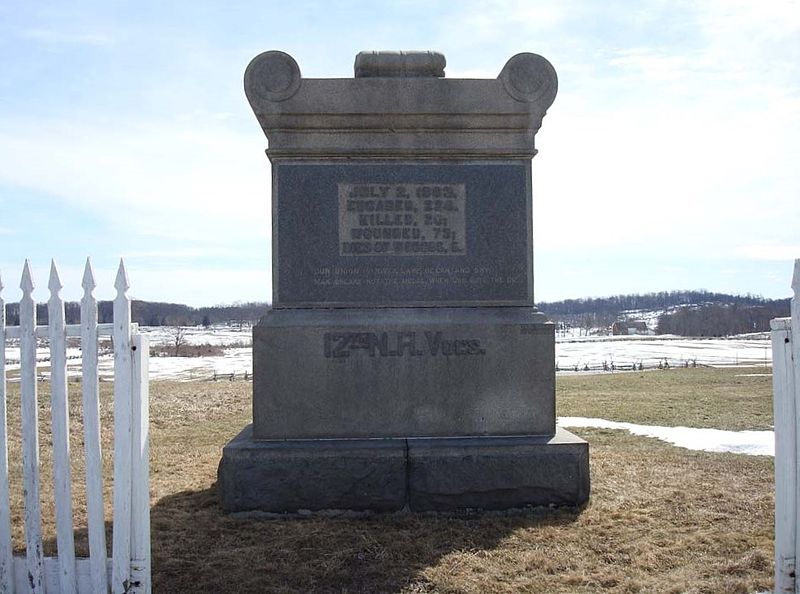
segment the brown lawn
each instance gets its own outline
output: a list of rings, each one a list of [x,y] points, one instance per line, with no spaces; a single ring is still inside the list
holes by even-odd
[[[536,509],[518,512],[443,516],[406,513],[352,517],[325,515],[271,518],[231,517],[221,513],[215,491],[216,470],[223,445],[250,420],[250,386],[247,382],[151,383],[151,475],[153,578],[155,592],[506,593],[538,592],[751,593],[771,589],[773,544],[773,458],[694,452],[614,430],[578,430],[591,444],[592,497],[586,509]],[[677,369],[662,371],[558,378],[558,414],[644,423],[763,430],[771,425],[771,384],[768,378],[740,377],[742,370]],[[17,553],[23,552],[19,435],[18,384],[11,384],[9,393],[14,537]],[[44,525],[47,554],[55,554],[47,396],[42,383],[41,405]],[[71,384],[73,447],[78,546],[85,555],[79,384]],[[111,428],[110,383],[102,384],[104,422]],[[111,433],[105,435],[105,455],[111,469]],[[107,519],[110,515],[110,485],[107,496]]]

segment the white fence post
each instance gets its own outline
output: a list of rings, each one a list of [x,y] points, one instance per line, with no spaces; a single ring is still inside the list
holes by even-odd
[[[9,485],[8,460],[7,415],[6,391],[5,350],[5,325],[6,321],[4,301],[2,297],[3,283],[0,276],[0,594],[14,594],[14,577],[13,554],[11,535]]]
[[[113,508],[113,536],[112,541],[113,553],[112,594],[122,594],[128,591],[130,584],[130,572],[131,550],[130,544],[131,526],[131,508],[132,416],[131,397],[132,381],[131,334],[131,303],[126,294],[129,284],[124,264],[121,260],[115,283],[117,294],[114,300],[114,331],[113,335],[115,380],[114,385],[114,485]]]
[[[25,519],[27,574],[30,593],[44,593],[43,572],[43,550],[41,532],[38,421],[36,338],[36,307],[32,297],[34,286],[29,263],[26,259],[20,286],[23,293],[19,306],[20,316],[20,380],[23,458],[23,475],[25,499]]]
[[[132,409],[133,413],[132,434],[132,494],[131,559],[131,578],[133,585],[132,592],[139,594],[151,594],[149,487],[149,386],[148,382],[149,366],[149,337],[138,334],[132,338],[133,369],[132,378]]]
[[[98,324],[97,303],[92,293],[96,285],[88,258],[82,283],[81,325],[66,325],[65,305],[60,293],[62,286],[54,261],[49,274],[48,326],[37,327],[32,275],[27,260],[22,274],[19,328],[5,326],[5,305],[0,293],[0,594],[53,592],[105,594],[109,591],[142,594],[151,593],[149,497],[149,439],[148,342],[132,323],[126,270],[121,261],[115,284],[118,293],[114,303],[114,324]],[[68,336],[81,336],[82,353],[84,448],[86,463],[86,493],[89,558],[75,559],[73,516],[66,345]],[[6,339],[20,339],[20,384],[26,551],[26,557],[13,557],[10,522],[5,350]],[[37,369],[37,342],[39,338],[49,339],[54,493],[58,557],[44,557],[42,546],[38,422]],[[113,558],[108,560],[106,550],[98,373],[98,335],[112,336],[114,343],[114,475]]]
[[[65,594],[75,594],[77,590],[74,541],[72,517],[71,466],[70,455],[68,389],[66,369],[66,330],[64,302],[59,293],[62,287],[55,263],[52,260],[48,286],[51,296],[48,302],[48,318],[51,377],[51,399],[54,493],[56,517],[56,534],[60,574],[59,579],[60,593]]]
[[[793,295],[791,302],[791,320],[792,328],[790,340],[792,370],[789,397],[794,399],[796,408],[800,397],[800,259],[796,259],[795,263],[792,283]],[[800,556],[800,541],[797,537],[797,529],[798,511],[800,507],[800,489],[796,488],[795,499],[795,560]],[[800,442],[796,441],[796,448],[794,456],[795,473],[800,462]],[[796,417],[796,436],[800,426],[800,417]],[[798,582],[795,577],[795,591],[798,591]]]
[[[775,433],[775,593],[795,593],[795,567],[796,517],[797,467],[796,458],[797,428],[796,421],[797,417],[796,400],[792,395],[793,373],[791,362],[791,324],[789,319],[776,319],[771,321],[773,368],[774,425]]]
[[[102,465],[98,371],[97,302],[92,293],[96,285],[90,261],[87,257],[82,283],[84,294],[81,300],[82,393],[83,399],[84,441],[84,450],[86,462],[87,529],[89,543],[92,591],[105,593],[108,589],[108,579],[106,545],[103,494]]]
[[[775,451],[775,593],[798,593],[798,581],[795,574],[800,553],[800,543],[798,527],[800,504],[800,485],[797,466],[800,461],[800,410],[797,405],[800,400],[800,330],[800,258],[795,263],[792,285],[794,296],[791,303],[791,318],[776,319],[771,321],[773,362],[773,378]]]

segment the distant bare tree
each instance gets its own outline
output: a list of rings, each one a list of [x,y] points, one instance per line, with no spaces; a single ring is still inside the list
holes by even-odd
[[[181,346],[185,343],[186,337],[186,328],[179,326],[174,326],[171,331],[172,339],[172,344],[174,348],[174,352],[173,356],[178,357]]]

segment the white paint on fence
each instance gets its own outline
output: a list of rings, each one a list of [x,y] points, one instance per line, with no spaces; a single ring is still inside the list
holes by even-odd
[[[132,410],[137,411],[132,420],[132,444],[131,539],[130,557],[131,561],[131,580],[142,585],[138,591],[142,594],[150,594],[150,526],[149,503],[149,385],[148,381],[149,341],[146,336],[137,335],[132,338],[133,365],[131,398]]]
[[[47,592],[108,593],[150,593],[150,548],[149,489],[148,340],[136,334],[136,325],[131,324],[127,274],[121,261],[115,285],[118,292],[114,305],[114,324],[97,324],[97,303],[92,293],[96,285],[88,258],[82,283],[84,295],[81,301],[81,325],[72,327],[65,324],[63,300],[60,296],[61,284],[55,263],[51,264],[48,308],[49,326],[37,328],[32,277],[27,260],[23,269],[19,327],[6,328],[0,280],[0,498],[0,594],[19,592]],[[66,346],[66,336],[80,336],[82,345],[83,410],[89,559],[75,559],[73,530],[69,435],[69,411]],[[13,336],[20,340],[20,386],[25,507],[26,558],[13,558],[9,505],[9,478],[7,457],[5,340]],[[54,486],[58,558],[44,558],[42,550],[41,517],[39,495],[39,459],[36,357],[37,337],[47,337],[49,342]],[[112,336],[115,347],[114,411],[115,427],[113,538],[112,560],[106,558],[98,378],[98,335]]]
[[[82,283],[84,294],[81,300],[82,391],[83,400],[84,446],[86,469],[87,527],[90,554],[91,578],[92,591],[99,592],[106,591],[108,580],[102,482],[102,457],[101,448],[97,326],[98,326],[97,302],[92,293],[96,285],[90,261],[87,257]]]
[[[122,260],[119,266],[115,283],[117,294],[113,304],[114,316],[114,363],[115,371],[114,394],[114,448],[114,507],[115,521],[112,538],[113,556],[112,594],[122,594],[128,590],[130,574],[131,488],[131,430],[132,426],[131,411],[131,335],[130,331],[131,313],[131,305],[126,293],[129,288],[129,282]]]
[[[38,404],[36,376],[37,364],[35,355],[37,343],[35,334],[36,318],[36,307],[32,297],[34,286],[29,263],[26,259],[20,286],[23,293],[19,306],[20,319],[21,383],[20,391],[23,457],[23,477],[25,501],[25,517],[26,551],[28,580],[31,593],[43,593],[43,553],[41,529],[38,424]]]
[[[797,406],[800,399],[800,258],[795,263],[792,285],[794,296],[791,303],[791,318],[772,320],[773,382],[775,442],[775,593],[798,593],[798,584],[795,574],[798,555],[798,510],[800,506],[800,485],[798,481],[798,453],[800,429],[800,411]]]
[[[48,286],[51,296],[48,302],[48,316],[51,369],[51,398],[54,492],[56,519],[56,535],[60,574],[59,579],[61,594],[75,594],[77,590],[72,512],[71,471],[69,437],[69,421],[68,390],[66,370],[66,352],[65,311],[64,302],[60,295],[62,286],[54,260],[52,261]]]
[[[76,571],[79,594],[107,594],[110,583],[99,589],[87,585],[90,581],[90,559],[78,558],[76,562]],[[57,592],[60,587],[60,572],[58,558],[44,557],[44,585],[48,593]],[[15,557],[14,562],[16,592],[28,592],[25,564],[25,559]],[[109,559],[107,575],[111,576],[111,563]]]

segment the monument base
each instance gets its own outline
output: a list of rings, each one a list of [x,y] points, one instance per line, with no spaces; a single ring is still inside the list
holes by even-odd
[[[395,511],[407,506],[414,511],[456,511],[470,508],[503,509],[552,504],[578,506],[588,501],[590,491],[588,443],[568,431],[558,428],[554,436],[527,436],[432,438],[277,440],[254,440],[251,424],[225,446],[218,473],[218,487],[223,509],[228,512],[254,511],[281,512],[333,509]]]
[[[526,307],[452,307],[317,309],[271,309],[253,329],[253,436],[260,440],[283,440],[534,435],[552,435],[555,430],[555,354],[554,325],[532,306]]]

